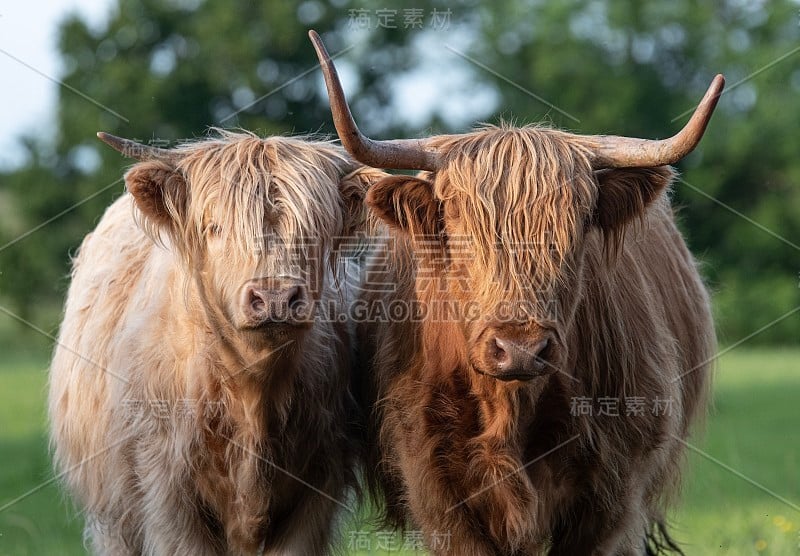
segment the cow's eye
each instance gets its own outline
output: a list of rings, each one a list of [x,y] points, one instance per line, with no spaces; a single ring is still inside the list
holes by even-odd
[[[213,223],[209,223],[206,227],[206,234],[210,236],[214,236],[215,237],[221,235],[221,227],[217,224]]]

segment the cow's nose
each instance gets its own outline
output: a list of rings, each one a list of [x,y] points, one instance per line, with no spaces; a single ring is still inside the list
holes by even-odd
[[[493,341],[494,346],[490,346],[490,355],[497,371],[497,378],[509,380],[523,380],[530,379],[548,372],[547,350],[550,345],[550,339],[543,339],[531,344],[522,343],[518,341],[498,336]]]
[[[300,285],[295,285],[277,289],[262,288],[257,285],[247,285],[244,292],[244,309],[249,321],[255,324],[265,324],[269,322],[294,322],[303,318],[303,311],[307,302],[307,296],[306,289]]]

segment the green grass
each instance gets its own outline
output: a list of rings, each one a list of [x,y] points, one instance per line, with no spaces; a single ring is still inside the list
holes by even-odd
[[[0,508],[4,508],[0,513],[0,555],[24,556],[82,554],[86,553],[82,546],[82,524],[54,481],[48,454],[46,431],[46,364],[43,358],[27,358],[16,356],[9,363],[5,357],[0,364]],[[6,506],[20,497],[13,505]]]
[[[682,503],[672,518],[674,533],[689,555],[800,555],[800,413],[800,349],[746,350],[738,349],[720,358],[714,392],[715,406],[709,418],[705,435],[692,440],[692,444],[734,471],[692,452]],[[81,521],[53,481],[6,508],[9,503],[52,478],[46,443],[46,358],[25,353],[11,357],[3,355],[0,364],[0,509],[0,555],[60,555],[85,554],[81,538]],[[373,547],[369,550],[350,552],[362,554],[386,554],[377,548],[387,542],[371,531],[362,535],[346,534],[344,543]],[[775,496],[753,485],[752,481],[771,491]],[[394,546],[402,546],[403,538],[397,538]]]
[[[708,421],[705,435],[692,441],[694,445],[733,470],[727,469],[697,453],[692,453],[682,504],[673,519],[676,535],[685,545],[688,554],[731,555],[788,555],[800,553],[800,350],[770,350],[734,351],[720,358],[714,389],[714,407]],[[756,483],[774,495],[751,483]]]

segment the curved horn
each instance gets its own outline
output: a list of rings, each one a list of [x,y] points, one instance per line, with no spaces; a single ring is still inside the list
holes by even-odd
[[[345,149],[357,160],[367,165],[380,168],[427,170],[435,171],[439,165],[437,153],[429,149],[427,140],[401,140],[379,141],[373,140],[363,135],[358,128],[347,103],[336,69],[320,37],[315,31],[311,30],[308,35],[313,44],[320,62],[329,96],[331,109],[336,130]]]
[[[689,154],[697,145],[702,137],[717,103],[725,83],[723,75],[717,74],[689,121],[680,132],[670,138],[662,140],[651,140],[614,136],[594,136],[594,157],[592,164],[595,169],[609,168],[652,167],[673,164]]]
[[[122,138],[103,132],[98,132],[97,137],[102,141],[121,153],[127,157],[136,159],[142,161],[153,160],[174,161],[177,159],[177,155],[174,151],[142,144],[128,139]]]

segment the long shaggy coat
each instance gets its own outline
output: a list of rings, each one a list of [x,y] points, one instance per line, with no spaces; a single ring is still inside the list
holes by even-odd
[[[250,135],[228,133],[218,138],[177,147],[174,159],[140,162],[126,174],[127,192],[108,209],[95,230],[86,237],[76,257],[60,335],[51,366],[49,406],[55,462],[71,494],[85,513],[87,540],[97,554],[271,554],[326,554],[338,514],[355,484],[353,440],[349,430],[355,409],[350,387],[352,327],[336,317],[352,300],[351,281],[336,263],[336,238],[349,235],[364,223],[363,195],[368,184],[383,173],[360,167],[338,148],[326,143],[286,138],[260,139]],[[297,251],[316,302],[332,311],[333,319],[320,315],[306,326],[288,332],[248,331],[237,329],[229,311],[239,285],[256,275],[277,275],[287,260],[286,245]]]
[[[369,261],[361,302],[368,306],[410,301],[426,309],[420,318],[368,321],[359,326],[365,405],[373,407],[367,434],[373,449],[367,475],[392,524],[422,529],[431,553],[459,555],[638,555],[675,547],[663,529],[664,508],[678,483],[684,445],[691,426],[704,411],[715,339],[708,297],[694,261],[676,227],[668,192],[673,173],[667,168],[592,171],[584,139],[548,128],[487,128],[465,135],[432,139],[444,162],[438,172],[388,178],[373,186],[366,197],[371,208],[388,226],[388,236]],[[556,340],[548,357],[554,370],[530,381],[504,381],[476,372],[475,337],[485,319],[495,319],[501,304],[528,304],[543,309],[523,324],[532,336],[547,328]],[[452,308],[471,305],[480,311],[453,313]]]

